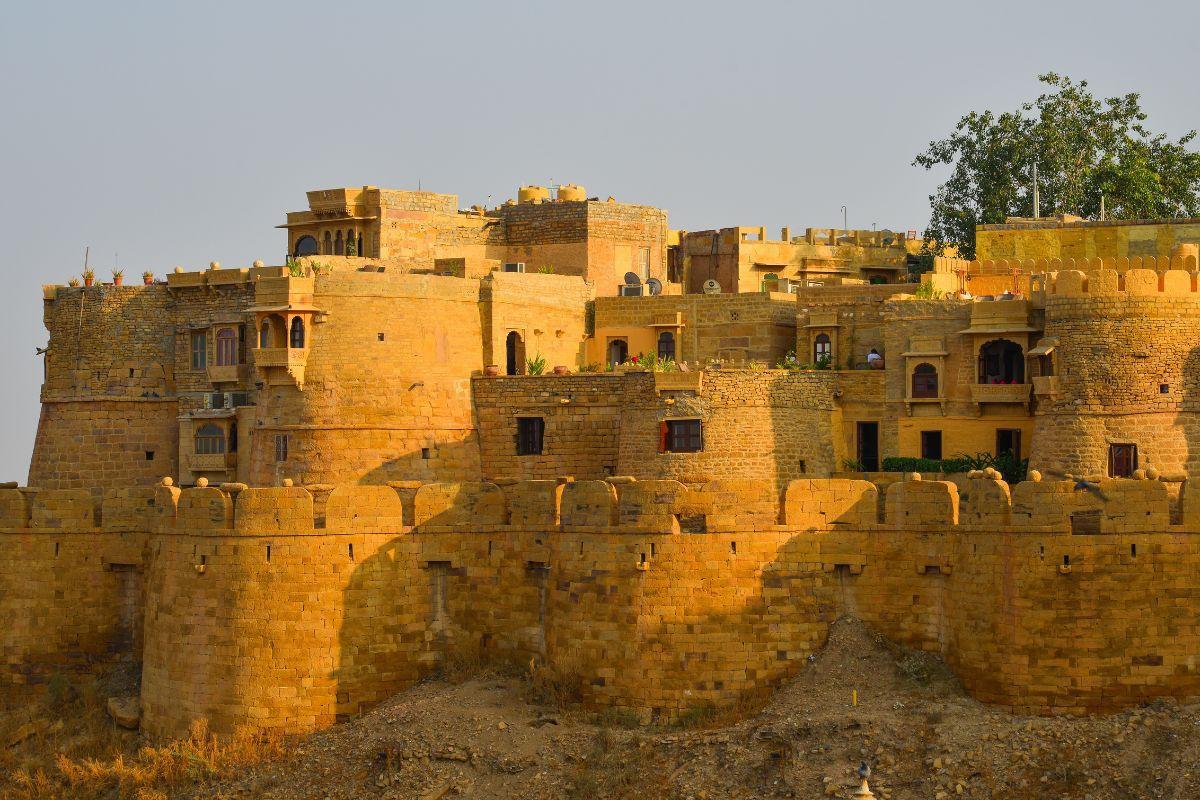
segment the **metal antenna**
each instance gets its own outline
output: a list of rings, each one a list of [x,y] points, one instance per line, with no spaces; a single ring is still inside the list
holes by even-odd
[[[1105,220],[1106,216],[1105,196],[1104,193],[1101,193],[1100,204],[1100,210],[1099,217],[1101,221]]]
[[[1033,215],[1034,219],[1040,219],[1040,198],[1038,184],[1037,165],[1035,161],[1033,165]]]
[[[840,208],[843,214],[843,230],[849,231],[848,224],[848,219],[847,206],[843,204]]]

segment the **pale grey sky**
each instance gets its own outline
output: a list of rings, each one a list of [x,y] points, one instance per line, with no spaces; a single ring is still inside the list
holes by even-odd
[[[914,155],[971,109],[1011,107],[1038,94],[1037,73],[1050,69],[1088,80],[1101,96],[1140,90],[1153,127],[1177,135],[1200,124],[1197,42],[1200,4],[1188,2],[827,3],[741,2],[354,2],[26,2],[7,3],[0,33],[0,230],[6,243],[0,313],[5,345],[0,351],[0,480],[26,478],[39,409],[40,364],[33,347],[45,344],[39,285],[79,274],[85,245],[100,276],[107,277],[116,252],[128,277],[181,265],[279,263],[284,251],[283,212],[303,207],[305,189],[367,184],[458,193],[462,205],[510,197],[521,182],[577,182],[594,194],[666,207],[672,227],[695,229],[733,225],[836,226],[846,203],[851,227],[924,228],[928,196],[940,178],[909,166]]]

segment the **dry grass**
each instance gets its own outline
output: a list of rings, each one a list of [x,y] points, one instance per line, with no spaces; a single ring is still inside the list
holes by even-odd
[[[528,701],[538,704],[551,706],[560,710],[575,709],[582,701],[582,677],[577,674],[562,670],[531,659],[529,663],[527,675],[528,683]]]
[[[162,800],[172,788],[187,784],[194,787],[238,770],[280,756],[286,748],[282,736],[243,729],[225,738],[210,732],[204,720],[194,723],[188,738],[150,746],[136,733],[120,729],[107,717],[103,677],[74,684],[52,682],[40,699],[9,702],[0,716],[0,800]],[[9,746],[20,730],[29,731],[32,724],[37,733]]]

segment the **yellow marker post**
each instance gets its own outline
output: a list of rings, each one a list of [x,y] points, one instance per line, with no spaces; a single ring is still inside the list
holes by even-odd
[[[852,703],[853,707],[857,707],[858,703],[857,690],[852,690]]]

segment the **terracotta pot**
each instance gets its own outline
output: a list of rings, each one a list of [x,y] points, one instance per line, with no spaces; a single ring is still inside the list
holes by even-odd
[[[119,286],[123,285],[123,276],[114,276],[114,285]]]
[[[558,365],[553,367],[553,375],[568,375],[570,371],[568,367],[564,365]]]
[[[84,281],[84,286],[89,287],[93,285],[94,279],[95,278],[85,278]]]
[[[144,282],[145,283],[143,284],[148,286],[153,284],[153,276],[149,276],[151,277],[145,277],[143,278]]]
[[[489,365],[484,368],[484,375],[490,377],[495,377],[500,375],[501,373],[500,367],[497,365]]]

